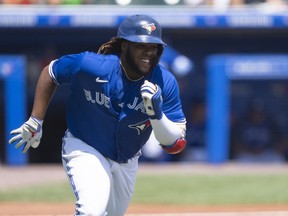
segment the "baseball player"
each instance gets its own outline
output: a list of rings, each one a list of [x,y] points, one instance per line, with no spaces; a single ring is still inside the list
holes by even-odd
[[[112,216],[121,216],[125,214],[133,194],[138,166],[138,159],[141,154],[141,149],[153,133],[165,151],[171,154],[175,154],[183,150],[186,144],[185,137],[186,120],[182,111],[177,82],[173,75],[158,63],[165,44],[161,38],[161,28],[158,22],[150,16],[144,15],[133,15],[126,18],[119,27],[117,36],[101,46],[97,53],[89,52],[66,55],[53,61],[47,66],[42,71],[37,84],[31,117],[19,128],[10,132],[15,136],[10,139],[9,144],[17,141],[15,147],[23,146],[23,154],[31,147],[38,148],[42,134],[42,126],[46,111],[58,85],[69,85],[71,90],[67,103],[67,124],[68,128],[63,138],[62,149],[62,159],[64,167],[76,198],[75,215]]]

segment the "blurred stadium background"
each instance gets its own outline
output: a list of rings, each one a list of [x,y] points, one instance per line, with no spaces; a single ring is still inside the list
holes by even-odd
[[[96,0],[2,0],[0,8],[0,159],[2,164],[17,165],[49,163],[61,163],[60,153],[62,137],[66,128],[65,123],[65,97],[70,91],[65,87],[60,88],[52,101],[44,123],[44,131],[40,147],[32,150],[27,155],[23,155],[8,144],[10,130],[16,128],[29,117],[32,106],[35,86],[42,68],[52,60],[66,54],[84,51],[97,51],[100,45],[107,41],[116,34],[118,25],[128,15],[138,13],[148,14],[156,18],[162,26],[164,39],[168,45],[160,62],[169,67],[179,81],[184,110],[188,123],[187,137],[188,145],[186,151],[179,155],[169,156],[149,144],[143,151],[142,162],[196,162],[219,163],[231,161],[241,162],[286,163],[288,158],[288,144],[287,140],[288,118],[288,80],[288,2],[284,0],[142,0],[112,0],[108,1]]]

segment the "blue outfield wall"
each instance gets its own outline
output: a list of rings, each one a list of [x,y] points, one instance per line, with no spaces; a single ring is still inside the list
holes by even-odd
[[[231,54],[227,55],[212,55],[207,58],[206,67],[207,65],[207,118],[207,140],[208,158],[210,163],[223,163],[229,159],[229,149],[230,145],[229,141],[230,135],[230,127],[229,123],[230,107],[230,81],[234,79],[248,80],[279,79],[288,79],[288,55],[265,55],[261,54],[257,55],[244,55]]]
[[[24,121],[26,121],[26,109],[27,104],[26,93],[26,60],[24,56],[12,55],[0,55],[0,79],[4,80],[4,111],[5,119],[4,117],[5,125],[4,123],[5,132],[4,136],[5,148],[5,163],[8,165],[23,165],[27,164],[28,160],[27,154],[23,154],[20,150],[15,149],[14,145],[10,145],[8,141],[11,138],[10,131],[17,128],[22,125]]]

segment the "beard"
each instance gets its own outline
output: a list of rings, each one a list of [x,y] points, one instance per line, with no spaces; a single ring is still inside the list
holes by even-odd
[[[159,61],[159,57],[158,56],[151,59],[152,62],[150,67],[148,68],[150,69],[146,69],[139,67],[139,66],[133,57],[132,53],[131,52],[129,47],[128,47],[125,58],[126,58],[126,62],[130,69],[136,74],[140,76],[143,76],[148,74],[151,73],[154,68],[155,68]]]

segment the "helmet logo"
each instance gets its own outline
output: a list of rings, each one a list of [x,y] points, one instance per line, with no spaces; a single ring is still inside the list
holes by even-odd
[[[156,27],[154,23],[150,23],[142,25],[142,28],[146,30],[147,30],[147,31],[149,35],[154,31],[156,30]]]

